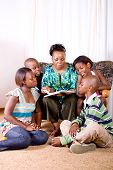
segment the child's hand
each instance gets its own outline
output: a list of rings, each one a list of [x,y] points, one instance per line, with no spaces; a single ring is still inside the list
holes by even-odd
[[[41,129],[41,125],[37,125],[37,129]]]
[[[60,138],[58,137],[54,137],[56,138],[50,138],[51,142],[51,145],[55,147],[57,147],[61,146]]]
[[[30,125],[36,129],[38,125],[35,123],[31,123]]]
[[[69,131],[69,133],[73,138],[76,134],[77,130],[79,130],[79,128],[78,124],[74,123],[74,125],[73,123]]]
[[[33,126],[35,125],[30,124],[26,126],[26,130],[28,131],[32,131],[37,129]]]
[[[31,123],[31,124],[35,129],[36,130],[41,129],[41,124]]]

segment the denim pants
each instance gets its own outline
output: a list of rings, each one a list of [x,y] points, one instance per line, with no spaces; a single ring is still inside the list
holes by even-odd
[[[14,127],[7,132],[5,136],[7,137],[7,139],[2,141],[0,141],[0,151],[7,150],[21,149],[26,148],[31,145],[38,145],[45,144],[47,142],[48,138],[48,134],[44,131],[40,130],[32,131],[27,131],[24,129],[18,126]]]

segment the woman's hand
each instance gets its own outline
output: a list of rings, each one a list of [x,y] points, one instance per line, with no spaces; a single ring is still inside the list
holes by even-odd
[[[77,130],[79,130],[79,127],[77,123],[73,123],[71,126],[70,131],[69,129],[69,133],[73,138],[76,134]]]
[[[70,95],[68,94],[73,94],[74,90],[72,89],[68,89],[70,90],[65,91],[65,94]]]
[[[45,93],[50,94],[48,93],[54,92],[50,87],[46,86],[44,87],[42,87],[41,92],[45,94]]]

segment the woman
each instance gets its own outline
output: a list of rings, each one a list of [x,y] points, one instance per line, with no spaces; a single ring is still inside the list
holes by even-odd
[[[42,80],[42,93],[49,93],[62,90],[69,90],[69,92],[63,93],[59,95],[57,95],[46,97],[43,98],[44,105],[46,109],[48,118],[52,123],[54,126],[54,130],[52,134],[52,135],[56,135],[56,132],[57,134],[59,128],[59,124],[58,122],[59,118],[64,120],[65,119],[72,120],[75,118],[76,104],[76,94],[72,92],[75,91],[76,88],[77,74],[71,65],[65,62],[65,56],[66,51],[65,47],[61,44],[56,44],[52,45],[49,52],[52,57],[52,64],[48,65],[45,69],[44,74]]]

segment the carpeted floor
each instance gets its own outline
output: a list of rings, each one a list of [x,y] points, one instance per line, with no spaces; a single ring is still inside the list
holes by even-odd
[[[0,152],[0,170],[113,170],[113,148],[107,149],[97,148],[95,151],[89,152],[82,154],[74,154],[70,153],[69,149],[65,147],[57,148],[59,147],[53,147],[47,144],[46,144],[42,146],[30,146],[29,148],[21,150],[9,151]],[[43,121],[42,125],[43,129],[49,130],[49,129],[51,125],[48,121]]]

